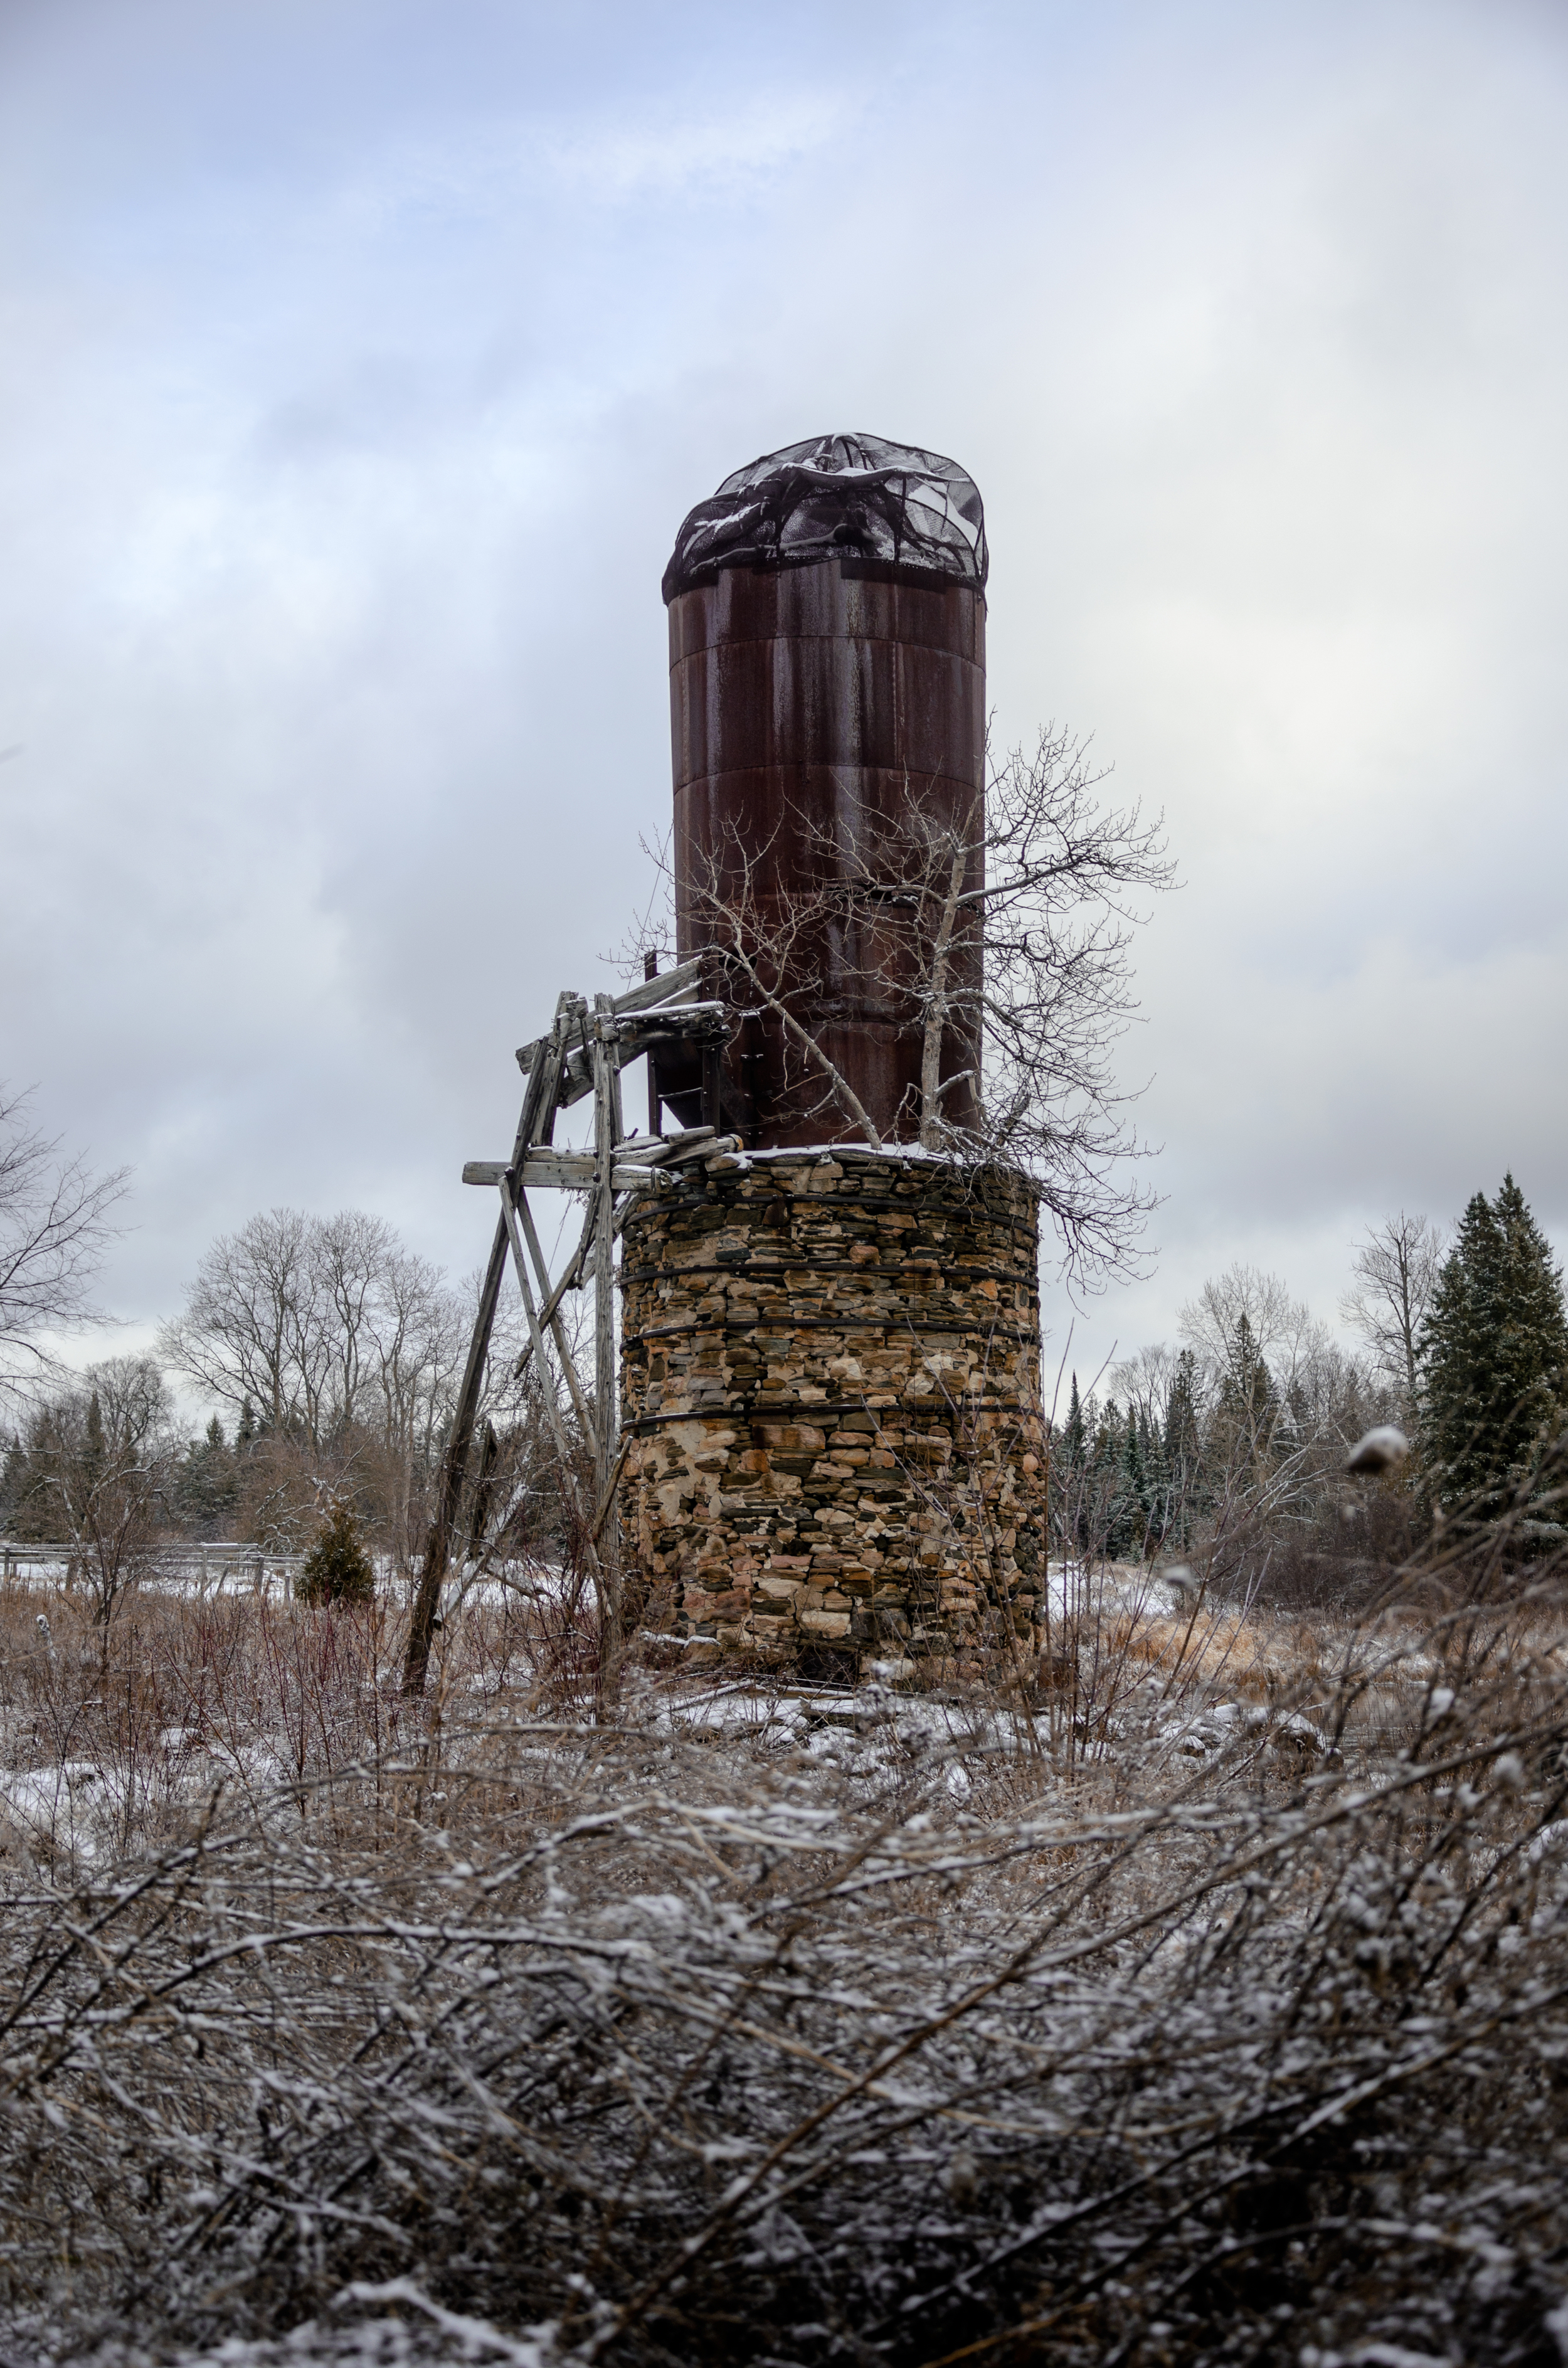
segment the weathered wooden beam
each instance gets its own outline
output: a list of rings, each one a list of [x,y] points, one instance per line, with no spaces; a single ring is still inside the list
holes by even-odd
[[[514,1203],[546,1304],[540,1315],[540,1324],[549,1326],[578,1418],[597,1464],[598,1452],[595,1421],[583,1392],[575,1363],[558,1315],[561,1294],[551,1290],[548,1268],[525,1192],[518,1190]],[[508,1188],[503,1184],[504,1198],[509,1197]]]
[[[715,1135],[710,1129],[697,1130],[705,1139],[693,1141],[675,1151],[669,1160],[663,1163],[665,1171],[685,1167],[740,1150],[742,1146],[742,1138],[735,1134]]]
[[[595,1037],[595,1147],[601,1180],[595,1193],[596,1221],[594,1249],[595,1301],[595,1404],[597,1421],[596,1499],[600,1506],[614,1493],[619,1443],[618,1382],[614,1314],[614,1201],[609,1188],[619,1134],[616,1082],[619,1065],[602,1026]],[[601,1576],[599,1693],[601,1712],[618,1682],[621,1649],[618,1533],[612,1518],[597,1550]],[[609,997],[596,996],[596,1018],[602,1022],[609,1012]]]
[[[582,998],[574,995],[562,995],[558,1004],[557,1014],[549,1046],[542,1059],[535,1066],[541,1081],[538,1110],[525,1141],[529,1144],[549,1144],[551,1140],[572,1037],[583,1011]]]
[[[531,1286],[524,1247],[509,1188],[504,1182],[501,1187],[502,1225],[509,1244],[528,1323],[532,1350],[545,1381],[541,1394],[561,1464],[563,1486],[572,1494],[570,1451],[554,1391],[551,1385],[541,1328]]]
[[[594,1154],[529,1152],[515,1172],[519,1189],[592,1190],[600,1172]],[[662,1181],[660,1165],[650,1161],[617,1162],[610,1174],[613,1192],[658,1189]],[[494,1189],[513,1171],[508,1162],[474,1161],[464,1164],[462,1182]]]
[[[658,1064],[651,1057],[647,1061],[646,1076],[649,1133],[656,1138],[662,1126],[662,1103],[658,1083]],[[644,957],[644,985],[652,985],[658,980],[658,954],[651,950]]]
[[[687,996],[700,996],[703,966],[701,957],[695,957],[665,973],[655,973],[620,995],[610,999],[609,1008],[615,1016],[645,1010],[653,1007],[678,1002]]]
[[[559,1307],[567,1292],[582,1287],[585,1264],[592,1251],[597,1221],[596,1206],[590,1195],[586,1206],[585,1226],[576,1249],[541,1308],[541,1322],[548,1322]],[[634,1195],[622,1196],[614,1222],[615,1235],[618,1239],[633,1207]],[[514,1379],[520,1379],[531,1356],[531,1344],[525,1343],[514,1367]]]
[[[725,1041],[732,1026],[726,1008],[716,1002],[698,1002],[689,1006],[659,1009],[622,1019],[605,1018],[606,1039],[616,1045],[623,1066],[654,1046],[694,1039]],[[593,1091],[592,1062],[588,1053],[580,1047],[569,1050],[558,1091],[561,1106],[568,1107]],[[551,1038],[533,1040],[517,1048],[516,1056],[520,1069],[528,1076],[551,1049]]]
[[[504,1220],[497,1225],[481,1290],[475,1322],[438,1481],[411,1613],[403,1682],[405,1694],[423,1693],[440,1590],[449,1561],[451,1537],[464,1487],[488,1349],[506,1261],[507,1235]],[[549,1064],[541,1064],[527,1085],[517,1133],[515,1159],[532,1138],[550,1081]],[[564,996],[558,1001],[556,1034],[561,1037],[562,1019],[574,998]]]

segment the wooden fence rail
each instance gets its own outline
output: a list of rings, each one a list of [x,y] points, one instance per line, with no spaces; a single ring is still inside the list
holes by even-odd
[[[153,1549],[140,1563],[140,1576],[154,1583],[182,1582],[193,1586],[204,1597],[209,1591],[267,1593],[276,1580],[291,1584],[306,1558],[302,1554],[284,1554],[253,1543],[212,1542],[174,1542]],[[69,1541],[40,1541],[0,1538],[0,1577],[43,1577],[62,1573],[69,1578],[85,1560],[82,1549]]]

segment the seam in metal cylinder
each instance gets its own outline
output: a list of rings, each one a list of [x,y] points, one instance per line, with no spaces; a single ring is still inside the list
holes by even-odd
[[[685,521],[665,582],[670,632],[676,948],[680,958],[722,946],[737,914],[766,981],[847,1083],[885,1141],[915,1138],[926,1012],[922,926],[891,891],[933,846],[967,848],[965,889],[981,885],[984,781],[986,549],[981,497],[965,472],[941,456],[866,437],[828,437],[785,450],[738,472]],[[852,1140],[857,1121],[778,1016],[731,962],[722,990],[745,1015],[723,1054],[721,1114],[756,1149]],[[961,1130],[978,1118],[980,958],[972,933],[956,941],[939,1059],[943,1119]],[[700,1116],[692,1081],[670,1075],[664,1098],[687,1123]]]

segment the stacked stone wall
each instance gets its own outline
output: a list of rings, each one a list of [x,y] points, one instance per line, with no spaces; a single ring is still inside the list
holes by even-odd
[[[1037,1209],[1028,1184],[1010,1171],[842,1150],[715,1162],[694,1180],[636,1206],[623,1235],[623,1423],[630,1439],[622,1499],[628,1543],[647,1602],[699,1652],[792,1661],[809,1648],[841,1664],[960,1657],[990,1631],[1028,1631],[1045,1569],[1045,1444],[1040,1413]]]

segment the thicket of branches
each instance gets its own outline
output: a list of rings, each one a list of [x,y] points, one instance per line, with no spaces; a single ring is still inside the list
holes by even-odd
[[[0,2293],[14,2339],[107,2363],[226,2345],[225,2362],[487,2357],[544,2368],[624,2362],[1229,2362],[1347,2358],[1541,2363],[1563,2318],[1568,2210],[1560,2095],[1568,2061],[1568,1728],[1557,1573],[1540,1566],[1521,1589],[1499,1538],[1428,1568],[1422,1590],[1308,1646],[1269,1632],[1260,1668],[1234,1622],[1191,1651],[1177,1623],[1101,1623],[1075,1640],[1085,1668],[1119,1655],[1120,1688],[1088,1716],[1071,1781],[1022,1701],[977,1692],[934,1706],[873,1697],[836,1730],[782,1700],[709,1703],[699,1726],[643,1681],[611,1730],[577,1725],[533,1612],[476,1612],[442,1638],[441,1716],[405,1734],[383,1611],[180,1612],[73,1732],[106,1736],[99,1828],[74,1808],[48,1844],[10,1825],[0,1929]],[[71,1720],[69,1630],[28,1652],[17,1605],[0,1681],[8,1723]],[[184,1783],[147,1784],[158,1732],[177,1732]]]
[[[682,882],[690,943],[720,953],[738,1017],[749,1009],[775,1024],[789,1088],[833,1137],[849,1127],[875,1148],[882,1128],[800,1015],[818,996],[828,948],[853,948],[853,971],[918,1049],[919,1083],[893,1121],[897,1137],[971,1159],[998,1158],[1030,1174],[1057,1235],[1066,1272],[1087,1283],[1130,1269],[1151,1199],[1130,1164],[1142,1150],[1129,1114],[1136,1096],[1117,1078],[1115,1050],[1136,1011],[1130,947],[1149,899],[1173,884],[1160,822],[1108,803],[1086,743],[1053,727],[990,767],[985,796],[967,815],[913,780],[894,818],[857,814],[821,829],[787,816],[778,827],[801,839],[799,878],[782,888],[771,876],[773,848],[753,846],[733,827]],[[643,926],[632,952],[668,948],[676,894],[667,852],[658,858],[671,913]]]

